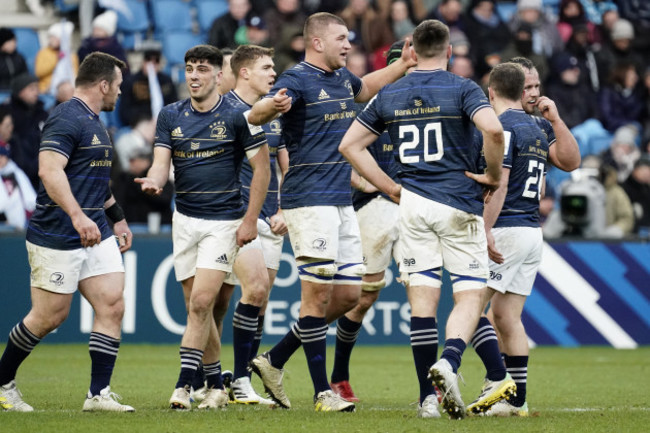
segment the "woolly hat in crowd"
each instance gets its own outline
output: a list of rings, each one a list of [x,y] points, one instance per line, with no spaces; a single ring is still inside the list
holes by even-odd
[[[1,46],[6,42],[16,38],[15,34],[11,29],[3,27],[1,27],[0,30],[0,46]]]
[[[111,10],[107,10],[107,11],[99,15],[93,20],[92,25],[94,27],[98,27],[105,30],[109,37],[114,35],[116,31],[118,16],[116,12]]]
[[[518,0],[517,5],[517,10],[521,10],[532,9],[540,11],[544,10],[543,9],[543,1],[541,0]]]
[[[22,73],[12,79],[11,84],[11,89],[12,95],[18,95],[24,88],[33,83],[37,83],[39,81],[38,78],[28,73]]]
[[[627,20],[623,19],[619,19],[613,24],[611,32],[611,40],[630,39],[634,39],[634,29],[631,23]]]
[[[59,39],[62,39],[64,35],[69,39],[74,29],[74,23],[67,21],[58,22],[50,26],[47,32],[48,36],[53,36]]]

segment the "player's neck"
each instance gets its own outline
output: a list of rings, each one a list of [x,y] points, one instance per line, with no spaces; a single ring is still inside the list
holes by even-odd
[[[76,88],[72,96],[84,102],[94,113],[98,115],[101,113],[103,105],[103,100],[101,95],[96,95],[95,92],[86,89]]]
[[[259,101],[262,96],[249,86],[245,84],[243,85],[237,85],[234,90],[234,91],[243,101],[252,106],[255,102]]]
[[[437,69],[447,70],[447,66],[448,62],[446,58],[442,59],[443,58],[430,58],[428,59],[422,59],[418,61],[417,70],[421,70],[425,71],[430,70],[439,70]]]
[[[497,115],[501,114],[509,109],[519,110],[523,110],[522,106],[521,101],[513,101],[505,99],[500,98],[492,100],[492,104],[494,109]]]
[[[204,100],[198,101],[192,98],[190,100],[192,107],[195,111],[202,112],[206,112],[212,109],[219,101],[221,96],[216,90],[206,98]]]
[[[317,53],[307,51],[305,55],[304,61],[323,70],[327,72],[334,72],[327,64],[323,58]]]

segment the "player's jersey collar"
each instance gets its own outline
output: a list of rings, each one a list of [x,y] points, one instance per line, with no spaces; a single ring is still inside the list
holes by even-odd
[[[252,107],[253,106],[249,104],[240,97],[234,90],[229,91],[229,94],[234,98],[240,102],[248,106],[248,107]]]
[[[304,61],[303,61],[300,63],[308,67],[316,70],[324,74],[333,74],[337,71],[327,71],[308,62]]]
[[[445,70],[439,68],[437,69],[421,70],[417,69],[411,72],[414,73],[431,73],[436,72],[443,71]]]
[[[84,109],[88,111],[94,118],[98,118],[99,117],[84,101],[77,97],[73,97],[72,96],[71,101],[74,101],[81,105]]]
[[[191,98],[188,98],[188,104],[190,109],[194,114],[203,115],[213,113],[219,108],[222,103],[223,99],[224,99],[223,96],[220,96],[218,101],[213,108],[205,112],[202,112],[195,109],[194,108],[191,102]]]
[[[523,109],[519,109],[509,108],[505,110],[508,111],[509,111],[517,113],[521,113],[525,114],[525,111]]]

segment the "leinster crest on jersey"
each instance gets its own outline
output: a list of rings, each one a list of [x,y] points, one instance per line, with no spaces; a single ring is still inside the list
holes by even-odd
[[[217,121],[210,124],[211,131],[210,134],[211,139],[212,138],[216,138],[214,139],[222,140],[226,139],[227,135],[227,131],[225,125],[223,121]]]

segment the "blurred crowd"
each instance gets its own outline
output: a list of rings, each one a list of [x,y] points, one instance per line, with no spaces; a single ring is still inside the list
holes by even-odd
[[[305,18],[316,10],[337,13],[346,21],[353,50],[348,56],[348,69],[359,76],[385,66],[385,53],[393,42],[409,36],[417,24],[425,19],[439,19],[450,27],[453,52],[449,70],[485,86],[491,67],[519,55],[532,59],[541,75],[543,93],[555,101],[561,116],[577,138],[583,159],[582,168],[570,174],[551,168],[547,174],[546,196],[541,206],[547,238],[570,236],[619,238],[633,236],[649,237],[650,214],[650,1],[620,0],[301,0],[218,0],[226,6],[202,35],[203,41],[223,49],[233,49],[242,43],[275,47],[275,63],[278,74],[302,60],[304,51],[302,28]],[[38,180],[38,154],[40,131],[51,107],[72,97],[75,72],[83,58],[92,51],[105,51],[128,63],[117,112],[104,116],[114,140],[116,152],[113,174],[113,191],[126,211],[129,222],[146,224],[149,214],[158,214],[163,225],[171,223],[172,184],[167,186],[162,196],[154,198],[142,194],[131,179],[143,175],[151,163],[156,116],[161,107],[185,95],[182,73],[176,76],[165,57],[164,41],[152,27],[145,35],[145,41],[134,46],[125,44],[117,35],[118,13],[105,1],[91,2],[91,13],[59,14],[64,19],[47,29],[47,44],[35,55],[33,71],[28,68],[29,62],[16,50],[20,43],[12,29],[0,27],[0,101],[6,99],[0,107],[0,219],[8,226],[22,229],[33,210]],[[88,28],[86,36],[75,27]],[[128,2],[112,2],[126,8]],[[190,4],[200,0],[177,0]],[[36,9],[41,2],[31,2]]]

